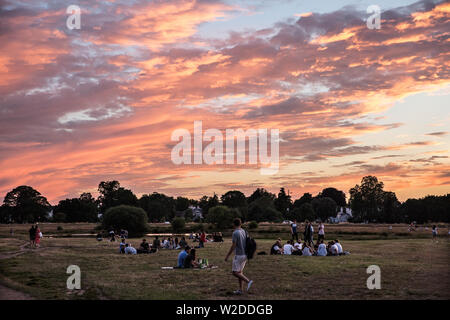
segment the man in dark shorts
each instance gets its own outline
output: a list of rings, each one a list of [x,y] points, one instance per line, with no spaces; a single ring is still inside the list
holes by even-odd
[[[235,291],[234,290],[234,294],[241,295],[243,291],[244,283],[247,283],[247,292],[253,283],[254,282],[243,275],[243,270],[247,261],[247,256],[245,252],[246,241],[247,235],[245,231],[241,227],[242,221],[237,217],[233,222],[233,224],[235,229],[232,235],[232,245],[225,259],[226,262],[234,250],[235,254],[233,259],[232,268],[232,274],[238,279],[239,283],[239,290]]]
[[[295,238],[298,243],[298,238],[297,223],[295,219],[294,220],[292,224],[291,225],[292,242],[294,239]]]
[[[29,229],[30,244],[30,248],[31,247],[35,246],[36,233],[36,229],[34,225]]]

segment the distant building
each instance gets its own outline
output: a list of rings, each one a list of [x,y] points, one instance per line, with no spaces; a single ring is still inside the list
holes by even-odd
[[[352,214],[352,210],[349,208],[347,208],[341,207],[340,211],[338,212],[336,217],[330,217],[329,219],[330,223],[343,223],[348,222],[349,219],[353,217]]]
[[[193,221],[197,221],[203,219],[202,209],[198,206],[189,206],[189,209],[191,209],[193,214]]]

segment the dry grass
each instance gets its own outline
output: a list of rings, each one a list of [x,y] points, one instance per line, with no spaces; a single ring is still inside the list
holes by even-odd
[[[436,243],[429,239],[366,240],[362,241],[346,240],[342,242],[345,250],[351,251],[351,255],[338,257],[256,256],[245,269],[245,273],[256,282],[250,294],[235,298],[232,294],[238,283],[230,274],[231,262],[225,262],[224,257],[230,245],[229,239],[224,243],[208,243],[204,249],[198,250],[198,257],[206,258],[220,268],[207,270],[161,270],[161,266],[175,266],[178,251],[170,250],[148,255],[126,256],[117,253],[117,243],[99,242],[91,238],[52,238],[42,240],[43,249],[27,251],[15,257],[0,260],[0,274],[4,284],[41,299],[235,299],[415,299],[450,299],[449,248],[450,242],[448,238],[442,238]],[[80,266],[82,274],[82,290],[76,293],[66,290],[66,267],[72,264]],[[382,290],[368,290],[366,286],[366,268],[373,263],[381,267]],[[19,233],[12,238],[0,229],[0,247],[3,254],[7,243],[14,250],[26,241]],[[258,251],[269,251],[273,240],[258,239]],[[131,239],[133,245],[138,246],[140,239]],[[64,225],[65,230],[70,228]]]

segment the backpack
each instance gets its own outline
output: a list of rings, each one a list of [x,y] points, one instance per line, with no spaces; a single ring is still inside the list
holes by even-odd
[[[248,259],[249,260],[253,258],[255,252],[257,247],[256,242],[253,238],[250,237],[247,231],[246,232],[246,237],[245,252]]]

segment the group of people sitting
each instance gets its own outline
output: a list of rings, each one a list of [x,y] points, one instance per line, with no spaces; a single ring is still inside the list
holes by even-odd
[[[157,235],[152,243],[148,243],[146,239],[143,239],[140,245],[136,250],[131,243],[127,243],[125,238],[121,238],[121,242],[119,244],[119,253],[128,254],[146,254],[155,253],[159,251],[157,250],[164,249],[183,249],[188,246],[185,237],[182,237],[180,241],[177,237],[173,239],[174,238],[168,237],[170,238],[165,238],[161,241]]]
[[[272,246],[270,252],[271,255],[281,254],[288,255],[318,256],[333,256],[349,254],[349,253],[343,250],[342,246],[338,240],[330,241],[326,246],[322,239],[318,240],[315,245],[310,241],[296,241],[288,240],[285,245],[282,245],[281,239],[278,239]]]

